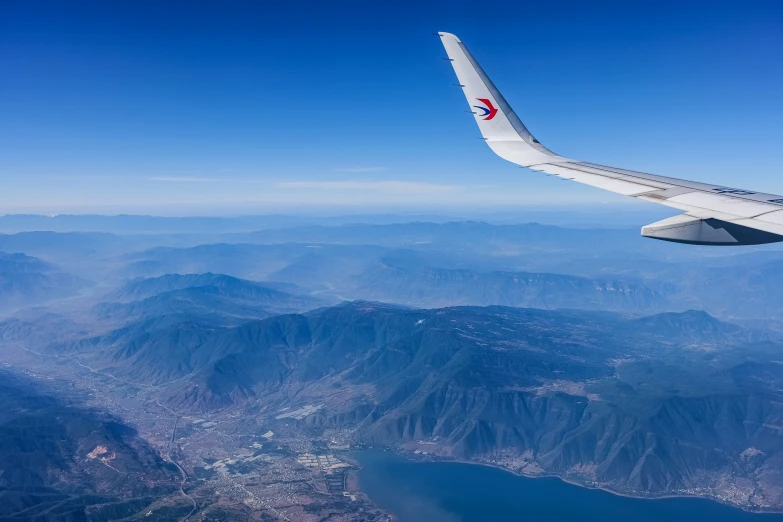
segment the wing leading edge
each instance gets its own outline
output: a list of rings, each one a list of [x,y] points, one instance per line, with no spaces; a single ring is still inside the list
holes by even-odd
[[[492,150],[503,159],[531,169],[614,192],[683,210],[684,214],[642,227],[642,236],[683,243],[710,245],[743,245],[762,244],[783,241],[783,196],[755,192],[649,174],[594,164],[563,157],[549,150],[536,140],[509,105],[461,41],[453,34],[440,32],[440,37],[484,139]]]

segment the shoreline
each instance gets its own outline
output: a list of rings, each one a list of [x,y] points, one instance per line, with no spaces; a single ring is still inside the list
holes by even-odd
[[[699,499],[713,502],[749,513],[763,515],[783,515],[783,507],[767,509],[755,509],[745,506],[724,501],[715,497],[698,495],[669,493],[665,494],[636,495],[611,489],[601,486],[582,483],[559,475],[553,474],[527,475],[497,464],[471,460],[449,458],[430,454],[423,458],[416,458],[408,452],[404,452],[392,447],[378,448],[412,462],[428,463],[451,463],[481,466],[497,469],[515,476],[527,479],[535,479],[544,478],[555,479],[567,484],[581,488],[602,491],[615,496],[641,500],[656,500],[681,498],[686,499]],[[366,495],[366,491],[361,492]]]
[[[757,509],[753,509],[737,504],[724,501],[714,497],[697,495],[667,493],[669,494],[653,494],[645,496],[632,494],[611,489],[607,487],[586,484],[554,474],[528,475],[518,472],[500,465],[476,461],[456,459],[445,459],[436,462],[451,462],[463,464],[484,466],[497,469],[519,477],[530,479],[545,478],[556,479],[567,484],[587,489],[602,491],[616,496],[640,500],[653,500],[680,498],[687,499],[700,499],[709,501],[741,510],[753,514],[783,514],[783,507],[767,510]]]

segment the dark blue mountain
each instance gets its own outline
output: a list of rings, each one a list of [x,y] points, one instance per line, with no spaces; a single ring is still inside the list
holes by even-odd
[[[0,372],[0,518],[4,520],[116,520],[140,512],[156,498],[172,494],[178,486],[179,472],[174,466],[166,463],[134,430],[108,415],[69,404],[65,401],[37,388],[34,383],[7,372]]]

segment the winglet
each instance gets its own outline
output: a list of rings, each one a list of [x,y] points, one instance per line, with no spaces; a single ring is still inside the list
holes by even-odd
[[[521,165],[531,165],[551,161],[557,156],[542,145],[535,139],[518,117],[486,74],[461,41],[452,33],[438,32],[443,44],[482,134],[493,151],[505,159]]]

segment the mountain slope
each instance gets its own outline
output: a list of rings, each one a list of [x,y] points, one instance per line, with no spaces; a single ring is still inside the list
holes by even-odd
[[[212,408],[262,397],[286,396],[278,390],[289,388],[326,404],[325,409],[307,418],[313,426],[359,425],[358,439],[370,444],[411,447],[454,457],[480,459],[592,481],[623,491],[659,492],[711,487],[738,477],[753,477],[760,492],[750,503],[779,505],[783,499],[783,440],[776,427],[783,425],[783,366],[774,362],[781,345],[755,344],[755,334],[692,312],[631,320],[603,313],[537,311],[492,307],[487,309],[463,308],[423,311],[359,304],[333,308],[310,315],[275,318],[220,332],[203,344],[208,362],[195,372],[192,385],[184,388],[172,401],[181,407]],[[763,384],[742,379],[749,356],[778,365]],[[341,402],[330,403],[321,383],[341,383]],[[355,390],[352,400],[345,402],[345,390]]]
[[[105,520],[116,519],[139,512],[155,498],[175,491],[179,474],[175,468],[164,462],[132,429],[105,415],[71,406],[33,388],[32,383],[3,371],[0,375],[0,519],[86,520]]]
[[[388,301],[425,307],[468,305],[498,305],[552,309],[557,308],[570,308],[627,311],[654,311],[670,307],[665,293],[639,284],[632,284],[615,280],[598,280],[558,274],[517,272],[478,272],[473,270],[436,268],[424,265],[407,266],[383,260],[357,277],[358,285],[356,294],[364,299]]]
[[[231,324],[281,313],[306,311],[322,305],[324,301],[305,295],[289,293],[272,287],[297,289],[293,285],[257,283],[221,274],[171,274],[149,279],[137,279],[130,281],[107,296],[117,302],[103,302],[93,306],[93,312],[103,319],[119,319],[127,322],[168,315],[180,315],[192,321],[198,318],[218,324]]]
[[[242,297],[257,300],[291,299],[291,293],[287,290],[297,290],[294,285],[269,282],[259,283],[241,279],[227,275],[207,272],[208,273],[178,274],[165,274],[161,276],[152,278],[138,278],[130,280],[108,296],[111,301],[125,302],[142,300],[163,293],[195,287],[209,286],[222,289],[226,295],[234,297]]]
[[[86,281],[66,273],[61,272],[53,265],[36,258],[21,254],[11,254],[0,252],[0,312],[12,310],[21,307],[33,305],[54,299],[71,296],[87,285]]]

